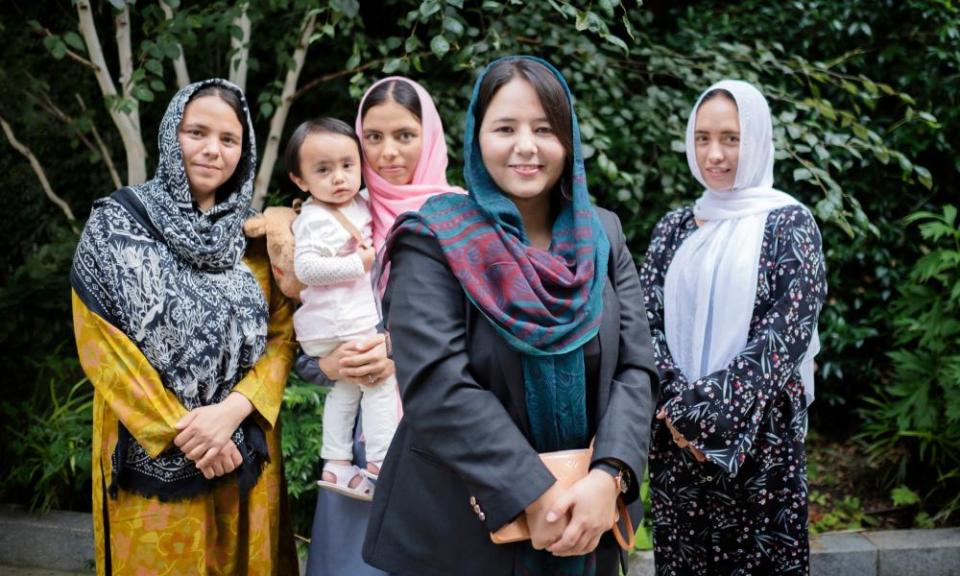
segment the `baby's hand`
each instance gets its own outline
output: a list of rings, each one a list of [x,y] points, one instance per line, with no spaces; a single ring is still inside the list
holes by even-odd
[[[376,253],[375,249],[371,246],[367,247],[360,247],[358,250],[365,271],[370,271],[372,267],[376,257]]]

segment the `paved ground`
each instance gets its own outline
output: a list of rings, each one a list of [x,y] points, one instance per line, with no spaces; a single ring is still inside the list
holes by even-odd
[[[93,573],[66,572],[43,569],[14,567],[6,566],[0,566],[0,576],[76,576],[89,574]]]

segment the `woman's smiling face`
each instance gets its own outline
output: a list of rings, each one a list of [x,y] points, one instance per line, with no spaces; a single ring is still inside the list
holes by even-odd
[[[196,98],[188,103],[185,109],[178,136],[189,186],[194,199],[202,210],[207,210],[214,205],[217,189],[232,176],[238,165],[242,152],[243,127],[233,108],[218,95],[210,95]]]
[[[484,165],[496,185],[515,201],[522,201],[536,198],[552,190],[559,180],[565,167],[566,152],[549,121],[536,90],[530,82],[520,77],[515,77],[500,88],[492,98],[484,113],[479,132],[479,144]]]
[[[719,191],[732,189],[735,183],[740,151],[740,127],[738,111],[735,102],[725,95],[719,94],[701,103],[697,111],[694,137],[695,155],[699,170],[708,188]]]

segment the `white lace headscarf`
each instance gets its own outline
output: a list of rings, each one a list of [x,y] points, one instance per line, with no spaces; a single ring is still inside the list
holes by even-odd
[[[773,188],[774,147],[771,115],[766,99],[753,85],[742,81],[724,80],[713,85],[700,96],[689,118],[686,133],[686,153],[689,167],[694,176],[706,189],[694,205],[694,215],[704,222],[678,249],[667,272],[664,285],[665,331],[670,353],[686,377],[693,380],[725,368],[745,348],[756,298],[760,255],[767,215],[777,208],[799,204],[792,196]],[[732,95],[737,106],[740,129],[740,148],[735,182],[730,190],[709,189],[697,164],[694,138],[697,112],[705,95],[715,90],[723,90]],[[814,399],[814,358],[821,347],[816,329],[800,369],[800,373],[808,406]]]

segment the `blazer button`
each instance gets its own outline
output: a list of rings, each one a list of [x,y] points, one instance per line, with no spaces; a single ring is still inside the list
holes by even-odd
[[[474,513],[479,515],[482,514],[482,511],[479,505],[474,504],[472,507]]]
[[[485,521],[485,514],[482,512],[481,511],[478,515],[478,517],[481,522]]]
[[[469,501],[471,507],[476,506],[477,504],[477,500],[474,496],[470,496]]]

